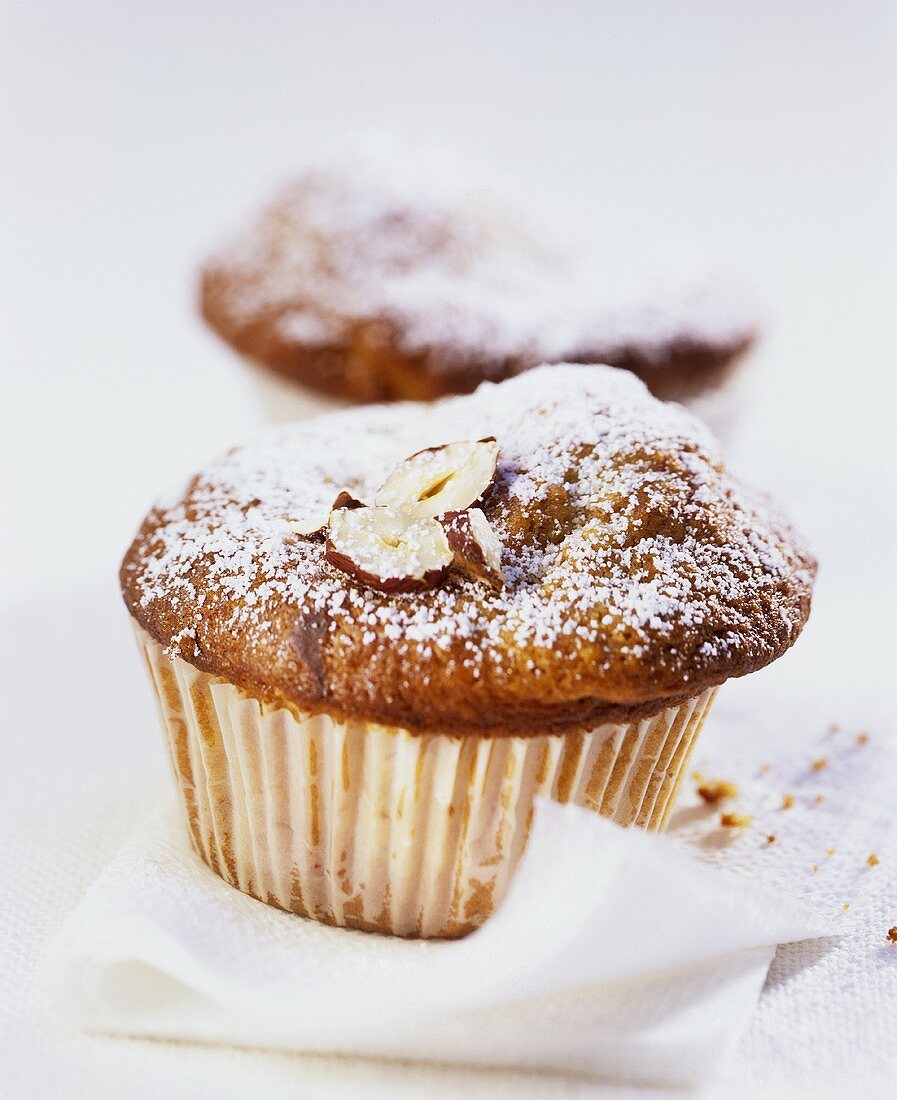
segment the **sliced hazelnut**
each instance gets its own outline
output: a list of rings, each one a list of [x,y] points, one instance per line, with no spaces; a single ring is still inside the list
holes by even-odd
[[[447,512],[463,511],[478,502],[494,479],[499,447],[492,437],[474,441],[462,441],[420,451],[405,460],[389,475],[375,497],[376,506],[400,508],[415,518],[434,518]]]
[[[496,589],[504,588],[504,580],[501,567],[501,545],[484,514],[479,508],[472,508],[462,512],[450,512],[440,517],[449,545],[454,553],[454,565],[470,576],[487,584]]]
[[[331,512],[346,509],[353,510],[365,507],[364,503],[356,498],[347,490],[343,489],[336,498],[331,508]]]
[[[315,511],[302,519],[289,522],[289,529],[294,533],[304,537],[323,538],[329,519],[331,509]]]
[[[352,495],[349,491],[344,489],[339,494],[329,509],[320,508],[310,514],[305,518],[290,522],[289,527],[292,532],[304,537],[319,538],[323,539],[330,520],[330,516],[333,511],[345,508],[354,509],[361,508],[365,505]]]
[[[434,518],[415,519],[398,509],[384,507],[341,508],[331,513],[325,553],[326,559],[337,568],[370,587],[388,593],[412,593],[434,588],[444,579],[454,558],[442,526]]]

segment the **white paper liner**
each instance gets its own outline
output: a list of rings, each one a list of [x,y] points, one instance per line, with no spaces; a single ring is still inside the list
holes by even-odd
[[[251,382],[263,416],[270,424],[280,424],[309,418],[316,415],[348,407],[350,402],[323,394],[259,366],[250,359],[242,358],[251,373]]]
[[[243,358],[251,373],[251,380],[263,417],[268,423],[279,424],[306,419],[319,414],[350,407],[352,402],[322,394],[261,367],[250,360]],[[732,377],[700,394],[685,400],[681,403],[706,423],[718,438],[725,442],[733,436],[743,398],[737,377]]]
[[[722,443],[731,443],[742,420],[742,412],[748,397],[744,381],[745,370],[737,364],[731,374],[720,383],[681,402],[686,408],[704,422]]]
[[[712,688],[684,704],[631,723],[606,724],[584,734],[491,737],[420,734],[360,721],[340,723],[325,716],[296,717],[291,711],[269,707],[231,685],[165,653],[143,630],[136,631],[157,696],[194,848],[214,871],[241,891],[281,908],[331,924],[408,936],[451,937],[463,935],[480,925],[500,902],[526,840],[536,795],[584,805],[622,824],[663,829],[698,734],[715,695]]]

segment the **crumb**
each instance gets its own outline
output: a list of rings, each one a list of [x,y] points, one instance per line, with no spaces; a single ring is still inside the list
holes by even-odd
[[[869,736],[867,732],[862,732],[856,735],[856,743],[861,746],[867,744],[869,740]]]
[[[761,774],[765,774],[769,773],[772,769],[772,765],[768,763],[762,763],[759,770]]]
[[[811,869],[813,873],[817,873],[819,869],[818,865],[814,864]]]
[[[822,770],[827,766],[828,762],[826,758],[820,758],[812,761],[811,767],[813,771],[818,771]]]
[[[850,907],[850,903],[843,903],[842,906],[842,910],[847,911]]]
[[[868,866],[873,867],[879,865],[880,861],[876,854],[877,853],[872,852],[868,857],[866,862]]]
[[[827,728],[827,733],[831,735],[837,734],[840,730],[841,726],[837,723],[833,723]]]
[[[725,780],[715,780],[702,783],[697,789],[697,793],[706,804],[715,804],[725,799],[736,798],[739,793],[737,785]]]
[[[890,927],[885,937],[892,943],[897,943],[897,925]]]
[[[831,848],[830,848],[826,850],[826,857],[830,857],[835,855],[835,849]]]
[[[776,840],[776,834],[769,834],[766,839],[767,844],[773,844]]]
[[[753,819],[751,815],[728,812],[720,814],[720,824],[725,828],[743,828],[751,824]]]
[[[692,774],[692,778],[696,784],[701,784],[705,781],[703,775],[699,770],[695,770]]]
[[[824,797],[822,794],[818,794],[813,798],[814,804],[819,804],[824,801]]]
[[[791,809],[794,805],[794,800],[793,795],[786,793],[783,797],[782,805],[781,809]]]

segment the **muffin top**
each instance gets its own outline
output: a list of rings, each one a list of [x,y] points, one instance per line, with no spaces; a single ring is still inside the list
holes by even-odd
[[[794,642],[808,617],[815,564],[805,546],[771,505],[729,475],[707,430],[684,409],[656,401],[633,375],[606,366],[542,366],[501,385],[485,384],[472,395],[437,402],[358,408],[269,431],[253,444],[233,449],[191,480],[182,499],[151,510],[125,557],[120,576],[126,605],[141,625],[169,651],[273,704],[426,731],[499,734],[575,730],[658,710],[773,661]],[[397,467],[422,450],[462,440],[466,447],[439,454],[465,455],[478,439],[492,440],[498,468],[477,504],[501,547],[499,586],[453,569],[424,591],[380,591],[337,564],[332,545],[313,529],[343,489],[349,503],[394,503]]]
[[[608,362],[637,371],[660,396],[676,396],[700,388],[752,342],[754,324],[731,285],[686,243],[618,212],[588,224],[516,199],[513,185],[483,187],[483,174],[434,149],[373,144],[307,171],[288,186],[228,245],[206,263],[201,284],[201,310],[213,328],[241,352],[272,369],[324,391],[357,400],[427,397],[470,390],[483,380],[498,380],[545,361]]]

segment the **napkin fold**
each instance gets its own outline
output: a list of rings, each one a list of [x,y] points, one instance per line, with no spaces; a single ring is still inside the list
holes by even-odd
[[[48,971],[56,1005],[68,1022],[93,1031],[299,1051],[573,1071],[619,1079],[687,1085],[701,1082],[741,1031],[756,1002],[777,944],[831,934],[835,928],[784,894],[699,863],[666,838],[620,827],[583,809],[540,800],[525,853],[502,907],[480,930],[458,942],[409,941],[332,928],[278,911],[237,892],[214,875],[190,850],[178,813],[168,804],[143,824],[65,922],[49,954]]]

